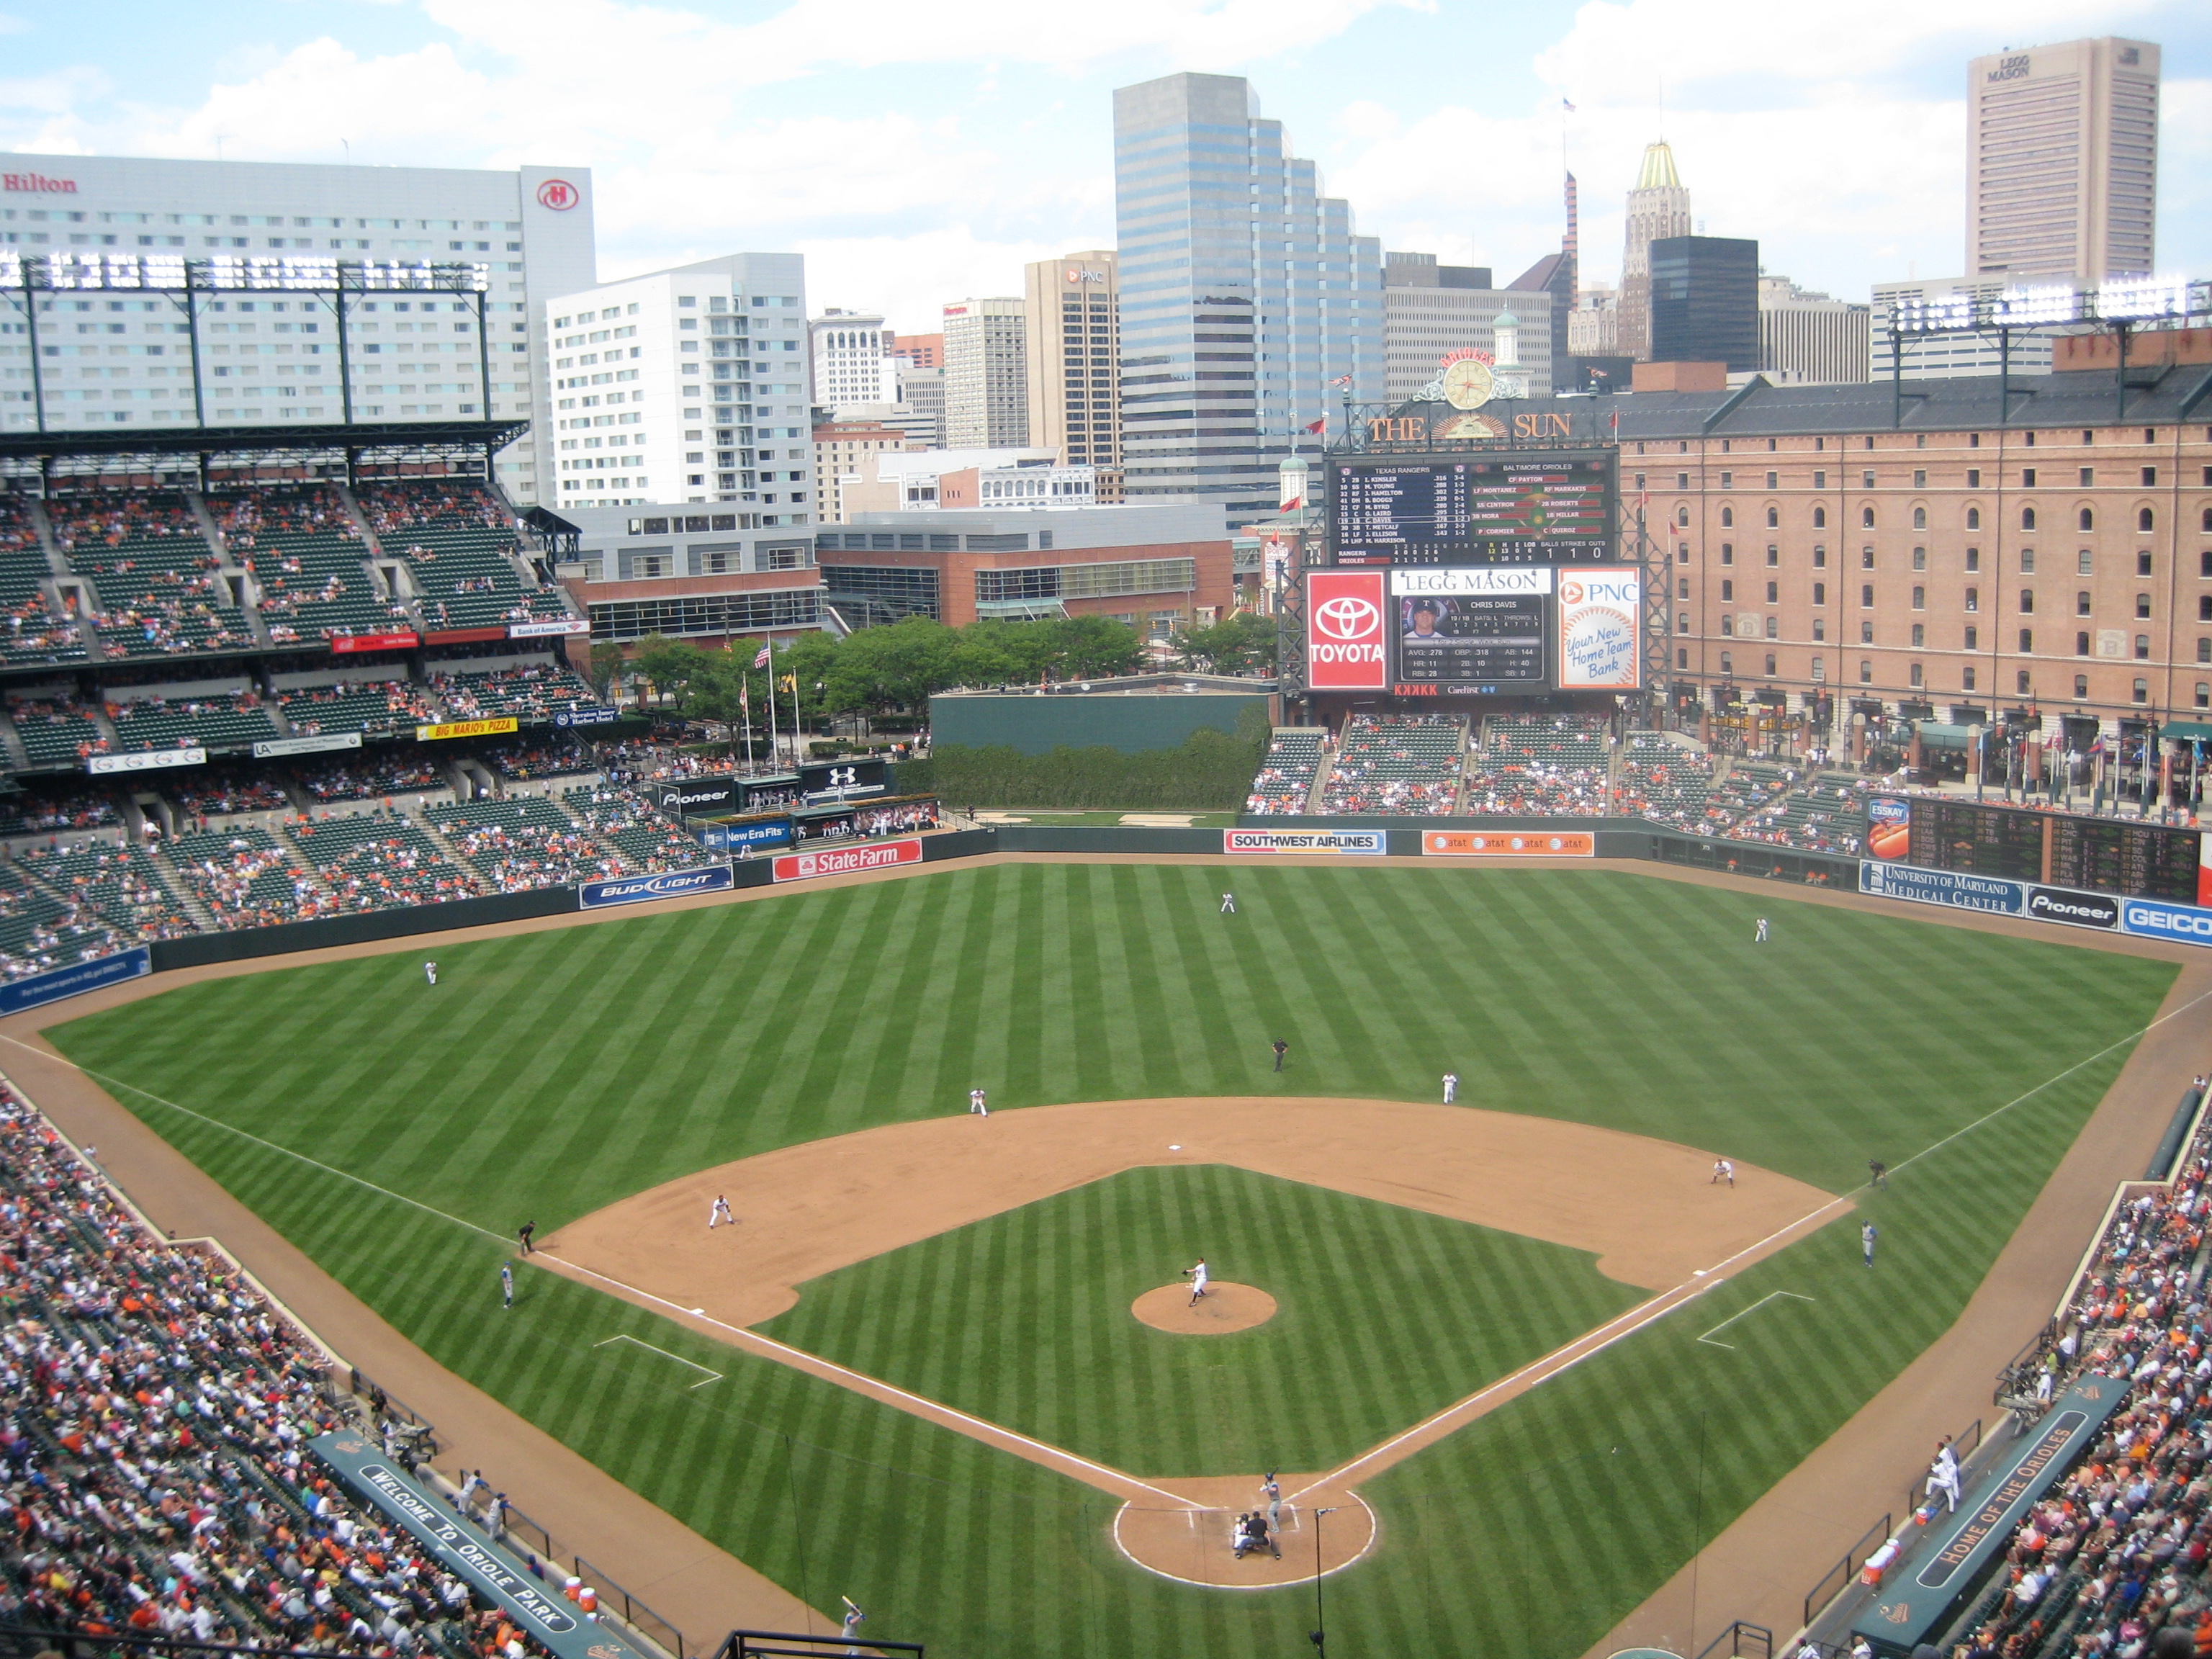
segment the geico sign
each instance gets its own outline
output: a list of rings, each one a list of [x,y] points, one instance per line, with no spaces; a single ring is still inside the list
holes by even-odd
[[[1325,599],[1314,608],[1313,616],[1316,632],[1337,641],[1369,641],[1380,633],[1381,610],[1370,601],[1352,595]],[[1362,648],[1377,653],[1374,657],[1363,656],[1358,660],[1379,660],[1379,647],[1370,644]]]
[[[2194,943],[2212,945],[2212,910],[2130,900],[2124,903],[2123,914],[2126,932],[2174,938]]]

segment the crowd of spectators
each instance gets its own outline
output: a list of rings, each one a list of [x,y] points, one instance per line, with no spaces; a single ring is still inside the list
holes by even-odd
[[[151,854],[143,848],[90,840],[76,847],[23,849],[15,855],[20,864],[67,902],[94,911],[126,942],[136,943],[179,937],[198,931],[183,903],[167,885]]]
[[[42,585],[52,573],[28,498],[13,491],[0,493],[0,617],[5,617],[5,633],[0,635],[0,657],[15,663],[55,662],[85,655],[76,628],[56,617]]]
[[[1604,723],[1565,716],[1547,720],[1501,719],[1492,722],[1485,744],[1468,759],[1465,794],[1466,813],[1481,816],[1603,816],[1608,809],[1609,760]]]
[[[315,868],[338,909],[350,911],[386,908],[441,902],[475,896],[477,884],[448,859],[416,825],[398,816],[378,813],[297,823],[289,830],[295,842]]]
[[[1695,830],[1705,828],[1705,808],[1713,781],[1713,763],[1709,751],[1678,744],[1656,733],[1632,733],[1623,757],[1615,793],[1618,813],[1682,830]]]
[[[1374,814],[1431,816],[1451,813],[1458,802],[1467,730],[1463,719],[1448,715],[1378,716],[1355,714],[1346,723],[1320,811],[1331,815]]]
[[[515,743],[495,745],[477,756],[501,775],[520,781],[572,775],[599,770],[599,763],[584,746],[573,738],[562,738],[544,742]]]
[[[1325,751],[1326,734],[1319,728],[1275,732],[1248,793],[1245,811],[1253,815],[1289,815],[1308,811],[1311,790]]]
[[[232,766],[181,769],[163,781],[165,793],[189,820],[198,820],[198,827],[206,829],[209,817],[240,813],[289,811],[290,803],[282,786],[270,772]]]
[[[12,1517],[12,1547],[0,1557],[0,1622],[83,1638],[142,1638],[407,1659],[543,1659],[545,1650],[487,1608],[412,1539],[330,1477],[307,1446],[318,1435],[355,1425],[355,1411],[325,1382],[326,1358],[221,1256],[166,1243],[136,1221],[88,1165],[13,1090],[0,1083],[0,1378],[15,1407],[0,1425],[0,1473]]]
[[[409,530],[444,523],[506,532],[512,529],[511,516],[483,486],[467,480],[421,480],[362,485],[356,495],[380,541],[388,536],[403,542]]]
[[[221,560],[184,496],[172,493],[118,490],[48,498],[47,511],[58,544],[68,555],[71,572],[89,580],[96,599],[95,626],[106,645],[130,656],[244,647],[256,642],[219,569]]]
[[[860,836],[894,835],[936,828],[939,820],[938,807],[934,801],[910,801],[858,808],[854,814],[854,833]]]
[[[543,720],[564,710],[599,705],[589,686],[572,671],[558,664],[545,661],[488,672],[465,672],[433,674],[430,684],[455,720],[505,716]]]
[[[173,867],[222,928],[263,927],[313,918],[332,908],[314,882],[265,829],[251,825],[181,835],[167,849]]]
[[[651,873],[689,868],[701,861],[701,843],[665,817],[641,793],[619,784],[602,783],[570,788],[562,796],[562,804],[569,815],[598,838],[615,848],[638,870]]]
[[[431,808],[426,817],[495,892],[519,892],[555,886],[571,886],[628,873],[620,857],[590,836],[554,804],[533,796],[503,799],[478,799]]]
[[[111,953],[120,943],[114,930],[94,907],[78,899],[59,897],[39,887],[19,868],[0,864],[0,979],[9,981]]]
[[[426,690],[404,678],[355,684],[347,682],[286,690],[278,698],[286,720],[295,732],[303,735],[360,731],[370,733],[400,731],[441,719]]]
[[[332,535],[359,541],[361,533],[336,494],[325,485],[304,485],[210,495],[206,501],[215,514],[223,541],[234,548],[252,548],[260,536],[285,537]]]
[[[58,835],[63,832],[91,830],[118,825],[122,818],[113,794],[98,787],[78,788],[32,790],[0,800],[0,836]]]
[[[1784,847],[1802,851],[1856,856],[1863,843],[1865,828],[1865,808],[1861,783],[1853,777],[1832,776],[1810,778],[1788,793],[1750,812],[1726,831],[1729,839]],[[1796,775],[1790,771],[1784,777],[1794,781]]]
[[[402,753],[366,754],[347,761],[333,760],[299,769],[294,775],[300,787],[314,803],[382,799],[449,788],[449,781],[434,761]]]
[[[122,490],[49,495],[45,505],[57,544],[68,553],[100,548],[118,549],[131,543],[185,539],[196,544],[198,554],[210,553],[198,520],[183,495],[172,493]]]
[[[2123,1200],[2094,1247],[2060,1318],[2002,1380],[2001,1395],[2032,1415],[2077,1376],[2092,1374],[2121,1380],[2133,1390],[2075,1468],[2052,1486],[2014,1531],[1993,1589],[1957,1655],[1971,1659],[2141,1659],[2162,1628],[2187,1632],[2185,1652],[2212,1652],[2212,1585],[2204,1571],[2212,1547],[2212,1350],[2208,1350],[2204,1256],[2212,1198],[2212,1139],[2201,1128],[2171,1184],[2146,1188]]]

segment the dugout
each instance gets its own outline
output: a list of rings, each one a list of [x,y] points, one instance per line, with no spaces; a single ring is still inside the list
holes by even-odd
[[[1244,709],[1257,708],[1269,726],[1276,724],[1273,683],[1206,676],[1143,676],[1001,692],[956,691],[936,694],[929,702],[933,747],[1010,748],[1024,756],[1039,756],[1061,747],[1079,750],[1107,747],[1126,754],[1178,748],[1198,730],[1212,729],[1233,736]]]

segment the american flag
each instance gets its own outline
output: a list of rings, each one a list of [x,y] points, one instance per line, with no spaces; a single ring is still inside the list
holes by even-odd
[[[1349,374],[1333,380],[1329,383],[1332,386],[1347,388],[1353,385],[1353,377]]]
[[[769,666],[771,660],[771,644],[764,642],[760,647],[752,665],[755,669],[764,669]]]

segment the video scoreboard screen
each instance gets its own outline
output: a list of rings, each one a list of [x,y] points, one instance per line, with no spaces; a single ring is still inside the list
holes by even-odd
[[[1878,825],[1869,833],[1868,853],[1877,859],[1900,859],[1923,868],[1972,873],[2002,879],[2194,905],[2200,902],[2199,870],[2204,834],[2198,830],[1926,797],[1890,801],[1910,808],[1905,836],[1886,836]]]
[[[1615,513],[1617,469],[1613,451],[1598,452],[1506,451],[1493,454],[1346,459],[1331,463],[1329,478],[1332,547],[1338,566],[1455,567],[1477,565],[1610,563],[1618,558]]]

